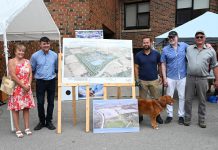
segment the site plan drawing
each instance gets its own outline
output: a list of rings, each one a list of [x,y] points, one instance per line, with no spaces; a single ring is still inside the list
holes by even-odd
[[[135,99],[117,99],[115,100],[93,100],[93,132],[96,133],[100,133],[119,132],[138,132],[139,130],[138,105],[138,101]]]
[[[119,40],[97,39],[91,39],[69,38],[63,38],[63,58],[62,75],[63,83],[79,83],[83,82],[94,83],[133,83],[133,63],[132,44],[132,40]]]

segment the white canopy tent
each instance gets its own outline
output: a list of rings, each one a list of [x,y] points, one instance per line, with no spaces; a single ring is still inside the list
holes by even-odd
[[[50,38],[48,39],[55,40],[59,40],[59,45],[60,43],[60,34],[59,30],[51,16],[48,10],[43,1],[44,0],[1,0],[0,3],[1,8],[0,11],[0,41],[4,41],[4,50],[6,65],[7,67],[8,61],[8,51],[7,42],[10,41],[20,41],[39,40],[41,36],[46,36]],[[13,125],[13,121],[11,118],[11,127],[13,131],[14,129]]]
[[[11,41],[22,40],[38,40],[42,36],[47,36],[52,40],[59,40],[60,36],[60,34],[59,30],[46,7],[43,1],[44,0],[1,0],[0,3],[1,8],[0,13],[0,35],[3,35],[6,31],[7,35],[7,40]],[[1,39],[2,41],[2,37],[0,37]]]
[[[0,13],[0,40],[4,40],[4,51],[6,59],[6,65],[8,62],[7,63],[8,56],[7,41],[20,41],[35,40],[39,40],[41,36],[46,36],[50,38],[52,40],[60,40],[60,34],[59,30],[46,7],[43,1],[44,0],[1,0],[0,3],[1,8]]]
[[[207,12],[202,15],[182,25],[167,32],[156,37],[155,38],[156,44],[158,44],[163,41],[168,37],[168,33],[171,31],[175,31],[177,32],[179,37],[179,41],[183,41],[189,43],[194,42],[194,36],[197,30],[202,30],[205,32],[207,39],[207,41],[212,43],[218,41],[218,28],[217,30],[218,24],[218,14],[210,12]]]

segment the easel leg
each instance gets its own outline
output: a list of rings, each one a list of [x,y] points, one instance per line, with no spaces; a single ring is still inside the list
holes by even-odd
[[[58,112],[57,125],[57,133],[60,134],[61,132],[61,110],[62,112],[61,107],[61,86],[59,86],[58,89]]]
[[[117,87],[117,98],[120,99],[121,97],[121,87]]]
[[[62,81],[61,77],[61,73],[62,67],[61,69],[62,63],[62,56],[61,51],[58,55],[58,71],[59,69],[58,74],[58,111],[57,118],[58,116],[57,121],[57,132],[59,135],[62,131],[61,130],[61,115],[62,109],[61,111],[62,105],[61,99],[62,91],[62,84],[61,86]]]
[[[89,86],[86,86],[86,130],[84,131],[89,132],[90,130],[90,101],[89,90]]]
[[[132,85],[132,98],[135,99],[136,97],[136,89],[135,85]]]
[[[76,113],[76,97],[75,86],[72,87],[73,96],[72,103],[73,117],[73,124],[75,127],[77,119],[76,116],[77,116]]]
[[[107,98],[107,88],[104,84],[103,90],[104,94],[103,92],[103,97],[105,101]]]

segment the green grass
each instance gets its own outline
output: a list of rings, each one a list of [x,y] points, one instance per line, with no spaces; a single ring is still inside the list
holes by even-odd
[[[121,128],[126,126],[127,125],[123,122],[118,120],[119,121],[108,122],[106,123],[105,128]]]

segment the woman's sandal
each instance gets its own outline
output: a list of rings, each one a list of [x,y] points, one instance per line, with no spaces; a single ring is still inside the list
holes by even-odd
[[[19,138],[23,138],[25,136],[23,134],[20,130],[15,132],[17,137]]]
[[[27,135],[32,135],[32,133],[30,129],[29,128],[25,129],[26,136]]]

